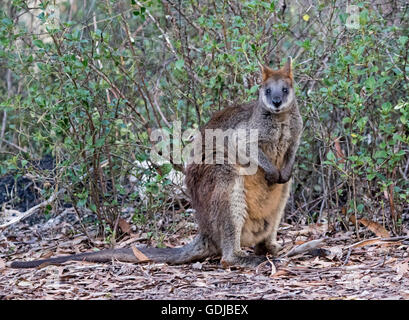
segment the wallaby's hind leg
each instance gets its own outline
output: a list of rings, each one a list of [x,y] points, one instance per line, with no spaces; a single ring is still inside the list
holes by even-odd
[[[267,257],[258,255],[249,255],[241,249],[239,245],[236,244],[240,242],[240,235],[233,231],[233,229],[228,227],[233,227],[233,223],[226,223],[223,235],[221,240],[222,248],[222,257],[221,262],[224,267],[231,265],[235,265],[247,267],[254,267],[265,261]]]
[[[256,245],[254,251],[256,255],[264,255],[268,253],[269,253],[274,256],[276,256],[279,251],[280,251],[282,247],[277,241],[277,233],[280,221],[281,221],[282,213],[273,222],[274,226],[272,232],[269,237],[268,237],[261,242]]]
[[[224,214],[221,223],[220,237],[222,256],[221,262],[223,266],[233,265],[237,265],[249,267],[256,266],[267,259],[263,256],[247,255],[241,248],[241,236],[242,230],[247,214],[246,201],[245,196],[243,176],[239,176],[235,178],[234,185],[228,201],[223,203],[219,210],[224,210],[229,214]]]

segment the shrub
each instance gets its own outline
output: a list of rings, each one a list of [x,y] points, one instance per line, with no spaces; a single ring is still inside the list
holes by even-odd
[[[66,188],[66,198],[80,213],[83,207],[95,212],[102,226],[107,226],[116,235],[118,218],[124,206],[131,204],[139,206],[137,215],[157,212],[169,207],[172,194],[168,167],[151,164],[149,157],[151,143],[148,138],[152,128],[172,129],[173,120],[181,120],[184,129],[204,124],[213,112],[228,105],[257,98],[260,61],[276,68],[289,55],[293,57],[299,104],[305,120],[305,127],[287,219],[294,221],[316,221],[322,217],[338,226],[348,226],[347,219],[352,214],[382,221],[398,234],[401,230],[402,222],[408,212],[409,121],[408,80],[408,5],[405,1],[353,2],[355,10],[351,15],[346,1],[317,2],[312,6],[279,5],[278,1],[201,2],[195,1],[113,1],[95,2],[41,1],[37,8],[29,1],[13,0],[0,5],[0,80],[2,84],[0,110],[3,114],[1,141],[3,148],[1,170],[3,174],[11,170],[29,170],[29,160],[51,153],[56,160],[56,173],[45,197],[61,188]],[[130,187],[127,179],[132,174],[149,197],[141,197],[138,190]],[[353,17],[359,24],[355,29],[348,24]]]

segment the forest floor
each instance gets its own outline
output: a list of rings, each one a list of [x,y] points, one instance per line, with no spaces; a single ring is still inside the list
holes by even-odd
[[[223,268],[217,258],[179,266],[155,263],[133,264],[114,261],[108,265],[82,262],[70,262],[57,266],[50,265],[36,269],[13,269],[6,267],[10,260],[29,260],[82,252],[91,250],[86,236],[74,232],[75,219],[70,219],[71,213],[45,222],[24,220],[4,230],[0,236],[0,299],[195,299],[380,299],[409,299],[409,244],[408,237],[383,238],[362,227],[359,240],[355,231],[329,232],[327,224],[313,224],[306,226],[294,226],[283,224],[278,235],[283,248],[272,264],[263,264],[256,268]],[[190,228],[185,224],[179,232],[169,236],[164,244],[168,246],[181,245],[190,240],[192,232],[185,231]],[[130,232],[117,246],[146,243],[146,233]],[[290,250],[305,243],[314,244],[311,249],[289,257]],[[102,248],[107,246],[102,242],[94,243],[94,247]]]

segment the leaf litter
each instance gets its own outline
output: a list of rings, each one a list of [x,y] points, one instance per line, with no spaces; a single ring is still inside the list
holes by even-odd
[[[408,237],[375,237],[370,228],[360,231],[361,240],[356,238],[355,232],[332,231],[320,224],[305,226],[294,226],[283,224],[279,233],[279,239],[284,245],[277,258],[268,257],[268,261],[253,269],[234,267],[224,269],[217,258],[210,258],[204,261],[178,266],[172,266],[162,263],[151,263],[133,264],[114,261],[110,264],[101,264],[82,262],[70,262],[57,266],[50,265],[32,269],[9,269],[6,262],[13,260],[25,260],[90,251],[89,243],[84,235],[60,232],[71,229],[66,222],[42,229],[39,225],[27,225],[21,223],[4,232],[0,241],[0,299],[205,299],[276,299],[409,299],[409,262]],[[146,241],[146,235],[130,232],[117,246],[133,246]],[[170,235],[166,244],[170,246],[181,245],[187,241],[185,235]],[[105,243],[96,241],[96,245],[102,250]]]

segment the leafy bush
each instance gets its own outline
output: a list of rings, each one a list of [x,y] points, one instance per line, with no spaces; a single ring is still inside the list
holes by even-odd
[[[56,173],[45,197],[62,188],[66,189],[66,201],[72,202],[79,214],[84,207],[95,212],[100,222],[116,235],[119,216],[124,206],[137,203],[138,222],[142,214],[152,214],[170,206],[173,201],[168,167],[151,164],[149,157],[151,143],[148,137],[153,127],[172,129],[174,120],[180,120],[184,129],[204,124],[213,112],[226,106],[256,98],[259,80],[259,62],[276,67],[290,55],[294,60],[298,99],[305,121],[305,126],[287,219],[295,221],[315,221],[326,217],[329,222],[341,221],[348,228],[348,215],[364,215],[388,224],[398,234],[408,210],[409,123],[408,5],[406,1],[385,2],[348,1],[355,7],[358,17],[348,13],[347,1],[316,2],[311,7],[300,1],[282,6],[278,1],[141,1],[110,1],[98,2],[40,1],[36,7],[31,1],[13,0],[0,5],[0,110],[3,114],[1,172],[19,169],[30,170],[28,160],[52,153],[56,160]],[[142,189],[129,187],[129,175],[137,176],[137,183]],[[348,24],[352,17],[360,22],[356,29]]]

